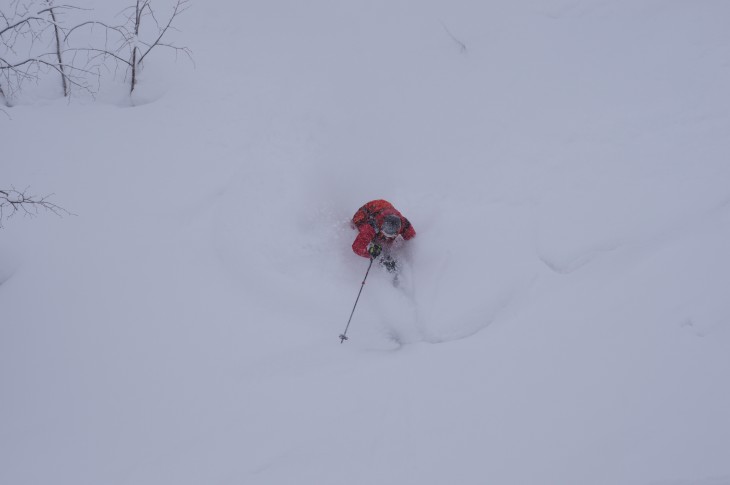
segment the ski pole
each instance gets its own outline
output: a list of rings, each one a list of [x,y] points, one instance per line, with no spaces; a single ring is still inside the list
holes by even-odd
[[[341,343],[342,343],[349,338],[346,335],[347,331],[349,327],[356,307],[363,289],[366,280],[375,258],[371,258],[370,263],[366,272],[356,299],[349,319],[346,327],[343,333],[338,337],[341,339]]]

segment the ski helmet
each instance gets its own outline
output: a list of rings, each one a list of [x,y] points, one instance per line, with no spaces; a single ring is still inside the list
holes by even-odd
[[[387,237],[392,238],[398,235],[401,227],[401,219],[396,215],[393,214],[385,216],[383,221],[381,229],[382,234]]]

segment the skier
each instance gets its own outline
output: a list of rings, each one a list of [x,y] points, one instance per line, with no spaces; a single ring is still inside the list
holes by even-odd
[[[397,275],[398,267],[397,261],[393,256],[391,250],[398,237],[401,236],[402,240],[410,240],[417,234],[409,221],[390,203],[384,200],[373,200],[362,206],[355,214],[352,219],[352,223],[359,232],[351,247],[358,256],[375,259],[385,250],[383,257],[380,262],[388,271]]]

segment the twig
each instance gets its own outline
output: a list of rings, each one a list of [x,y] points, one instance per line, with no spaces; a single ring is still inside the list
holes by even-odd
[[[444,23],[445,22],[441,22],[442,27],[449,36],[459,47],[460,53],[464,53],[468,50],[467,49],[466,45],[454,36]]]

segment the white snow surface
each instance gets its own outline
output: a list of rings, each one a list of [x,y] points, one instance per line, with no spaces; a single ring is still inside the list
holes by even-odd
[[[309,0],[196,1],[178,22],[174,41],[192,48],[195,66],[162,50],[147,61],[138,89],[130,101],[121,82],[105,81],[96,100],[60,98],[55,84],[28,85],[15,106],[0,114],[0,184],[47,195],[74,215],[10,218],[0,230],[0,485],[482,484],[730,485],[730,147],[730,2],[715,0]],[[414,224],[418,237],[402,246],[403,284],[395,289],[382,269],[373,265],[343,345],[339,343],[369,262],[353,254],[350,218],[364,201],[387,198]],[[114,14],[127,4],[115,0],[102,7]]]

